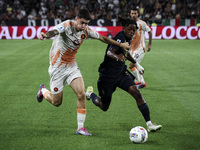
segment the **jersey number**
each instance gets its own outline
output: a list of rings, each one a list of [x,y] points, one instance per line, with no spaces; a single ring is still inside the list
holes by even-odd
[[[139,54],[135,54],[134,57],[134,59],[137,59],[139,56]]]

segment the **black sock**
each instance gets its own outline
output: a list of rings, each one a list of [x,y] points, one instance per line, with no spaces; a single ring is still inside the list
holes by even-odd
[[[142,114],[146,122],[149,121],[150,121],[150,112],[148,107],[146,103],[145,103],[140,106],[138,106],[138,107]]]
[[[95,93],[92,93],[90,96],[92,100],[92,101],[96,106],[97,104],[95,100],[99,98]]]

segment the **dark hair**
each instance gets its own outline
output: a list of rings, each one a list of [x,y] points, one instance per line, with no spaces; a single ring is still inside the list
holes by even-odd
[[[134,10],[132,11],[137,11],[139,14],[139,11],[137,7],[134,7],[129,11]]]
[[[82,18],[87,19],[85,20],[90,20],[91,19],[89,10],[85,8],[81,9],[80,9],[77,14],[76,16],[81,19]]]
[[[138,29],[136,21],[132,19],[128,18],[124,18],[118,15],[117,17],[117,21],[121,23],[121,24],[124,28],[128,26],[130,25],[128,24],[134,24],[136,28],[137,29]]]

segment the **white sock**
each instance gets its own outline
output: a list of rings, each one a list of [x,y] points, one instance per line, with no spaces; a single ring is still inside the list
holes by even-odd
[[[136,68],[133,72],[132,70],[132,73],[135,77],[135,81],[139,83],[140,82],[140,78],[139,75],[140,75],[137,69]]]
[[[143,76],[144,75],[139,74],[141,84],[145,84],[145,82]]]
[[[45,88],[42,88],[41,91],[44,96],[45,92],[50,91]]]
[[[85,117],[86,119],[86,114],[78,113],[77,112],[77,117],[78,129],[82,129],[80,128],[84,127]]]
[[[151,121],[147,121],[146,124],[148,126],[152,124],[152,122]]]

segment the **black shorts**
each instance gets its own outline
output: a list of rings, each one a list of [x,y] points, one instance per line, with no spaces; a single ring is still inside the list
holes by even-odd
[[[103,103],[107,104],[111,102],[113,92],[115,91],[117,87],[118,87],[128,92],[129,87],[133,85],[135,85],[134,80],[134,79],[125,73],[123,73],[120,75],[116,77],[106,77],[104,74],[103,76],[100,72],[99,78],[97,83],[98,87],[99,95],[101,97],[102,103]]]

